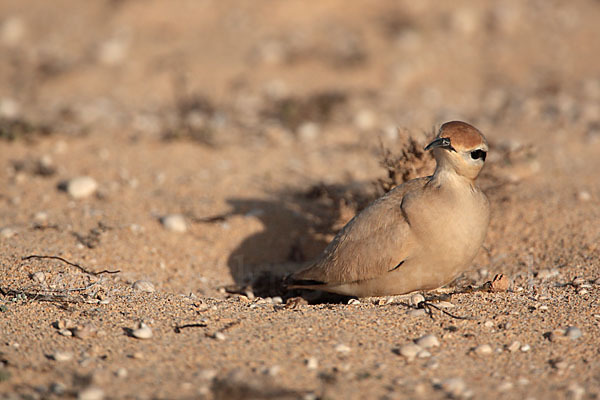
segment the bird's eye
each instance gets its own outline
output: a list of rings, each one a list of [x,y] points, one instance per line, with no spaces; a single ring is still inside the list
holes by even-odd
[[[482,159],[484,162],[486,158],[486,152],[482,150],[478,149],[478,150],[473,151],[469,154],[471,154],[471,158],[475,160],[480,159]]]

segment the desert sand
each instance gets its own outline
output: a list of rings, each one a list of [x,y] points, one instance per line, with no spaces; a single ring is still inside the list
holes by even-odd
[[[531,2],[340,1],[135,1],[0,1],[0,399],[194,399],[389,399],[418,398],[594,399],[600,396],[600,27],[600,3],[591,0]],[[491,201],[492,217],[485,243],[470,269],[443,290],[396,297],[353,299],[282,290],[279,278],[309,263],[348,220],[380,194],[405,180],[432,173],[433,160],[421,150],[442,123],[461,119],[478,127],[490,141],[490,154],[479,182]],[[500,273],[509,285],[490,292],[484,285]]]

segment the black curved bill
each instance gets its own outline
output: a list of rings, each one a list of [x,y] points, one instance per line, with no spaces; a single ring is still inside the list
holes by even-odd
[[[435,139],[424,148],[425,151],[427,151],[434,148],[442,148],[447,149],[452,151],[456,151],[455,150],[452,146],[449,138],[439,137]]]

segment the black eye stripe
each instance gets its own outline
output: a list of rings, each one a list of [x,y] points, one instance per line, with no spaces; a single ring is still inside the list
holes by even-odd
[[[479,150],[472,151],[471,154],[471,158],[476,160],[481,158],[484,162],[485,161],[487,153],[485,151],[478,149]]]

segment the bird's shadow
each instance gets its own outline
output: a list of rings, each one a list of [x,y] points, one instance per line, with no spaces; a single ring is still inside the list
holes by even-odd
[[[321,253],[340,228],[359,211],[375,196],[364,189],[365,184],[351,183],[334,185],[317,184],[304,190],[287,189],[268,199],[252,199],[232,198],[227,200],[232,210],[226,214],[205,219],[204,222],[222,221],[234,215],[243,215],[250,218],[257,218],[263,226],[262,230],[247,237],[229,254],[227,263],[235,285],[225,288],[231,292],[243,293],[251,289],[254,294],[261,297],[280,296],[285,299],[296,296],[306,297],[309,302],[333,302],[344,301],[347,297],[333,296],[329,295],[317,297],[305,291],[289,291],[285,289],[284,278],[288,275],[303,268]]]

